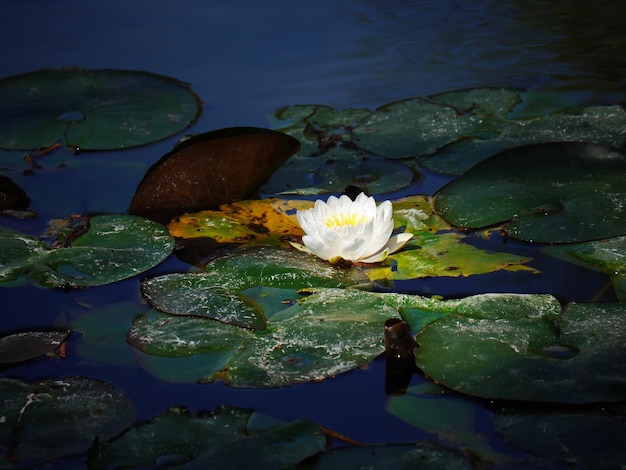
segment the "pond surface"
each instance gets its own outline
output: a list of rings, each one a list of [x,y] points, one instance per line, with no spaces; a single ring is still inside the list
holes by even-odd
[[[590,2],[498,1],[321,1],[289,3],[278,1],[111,1],[95,3],[72,0],[49,2],[24,0],[3,4],[0,25],[2,31],[0,77],[60,66],[145,70],[186,81],[203,102],[202,116],[187,132],[196,133],[233,126],[271,127],[267,117],[282,107],[298,104],[322,104],[338,108],[373,108],[398,100],[473,87],[514,87],[563,94],[583,104],[623,104],[626,75],[626,38],[622,24],[626,7],[619,1]],[[307,418],[350,439],[366,443],[410,443],[424,438],[451,445],[446,436],[436,436],[402,421],[386,410],[384,357],[361,369],[330,380],[275,390],[236,390],[219,383],[204,385],[167,383],[154,378],[138,367],[113,367],[82,359],[76,348],[81,338],[72,335],[65,358],[45,359],[5,369],[2,375],[26,380],[82,375],[108,381],[136,404],[140,420],[150,419],[179,404],[194,410],[211,410],[223,403],[255,410],[286,420]],[[47,220],[75,213],[124,213],[145,170],[173,147],[178,135],[154,144],[126,151],[82,153],[79,157],[104,162],[89,181],[74,181],[71,188],[52,184],[53,169],[44,170],[26,189],[33,201],[30,207],[41,215],[37,220],[18,221],[3,217],[0,224],[37,236],[45,229]],[[606,276],[538,255],[535,265],[543,274],[502,273],[466,278],[427,279],[397,287],[404,292],[456,298],[482,292],[551,293],[567,301],[615,300]],[[40,327],[61,327],[97,308],[119,302],[141,302],[137,277],[106,286],[71,291],[49,290],[29,285],[0,289],[1,333]],[[477,410],[477,428],[495,448],[515,457],[522,455],[494,432],[485,407]],[[413,194],[432,194],[447,180],[427,174],[421,181],[391,197]],[[188,270],[189,266],[173,256],[141,277]],[[129,162],[129,175],[111,175],[106,169],[106,161]],[[511,242],[507,250],[526,256],[537,256],[532,247]],[[471,243],[492,249],[502,242],[477,239]],[[412,384],[422,383],[424,378],[415,374]]]

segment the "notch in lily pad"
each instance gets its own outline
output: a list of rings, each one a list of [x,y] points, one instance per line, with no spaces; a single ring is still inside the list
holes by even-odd
[[[180,132],[196,121],[201,111],[199,99],[187,84],[173,78],[148,72],[110,69],[89,70],[77,67],[63,67],[40,70],[0,79],[0,121],[3,130],[0,139],[0,148],[11,149],[32,149],[49,147],[63,139],[69,147],[84,150],[111,150],[139,146],[160,140]]]
[[[296,139],[280,132],[255,127],[234,127],[200,134],[184,141],[164,156],[150,168],[137,188],[129,208],[129,213],[166,223],[176,216],[184,213],[216,208],[222,204],[249,198],[276,169],[300,149],[300,144]]]
[[[467,229],[477,229],[502,225],[506,235],[523,241],[546,243],[568,243],[602,239],[626,234],[626,187],[623,182],[626,171],[626,152],[597,144],[577,143],[549,143],[524,146],[501,152],[476,165],[462,176],[444,187],[435,195],[434,206],[439,214],[452,224]]]

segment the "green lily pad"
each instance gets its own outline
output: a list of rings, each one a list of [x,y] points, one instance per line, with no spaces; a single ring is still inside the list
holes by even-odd
[[[13,379],[0,378],[0,400],[3,404],[3,421],[0,431],[3,446],[8,448],[10,455],[19,461],[55,459],[64,456],[86,452],[92,445],[95,439],[102,441],[112,438],[131,426],[135,419],[135,410],[131,401],[111,385],[94,379],[82,377],[69,377],[63,379],[42,381],[29,384]]]
[[[436,211],[449,222],[459,227],[476,229],[504,224],[504,230],[508,236],[527,241],[549,243],[579,242],[606,238],[626,233],[626,208],[622,203],[626,197],[626,189],[622,176],[626,171],[626,153],[595,144],[573,143],[551,143],[520,147],[502,152],[478,164],[458,179],[448,184],[435,195],[434,204]]]
[[[438,309],[439,301],[412,295],[370,293],[356,289],[316,289],[313,295],[292,295],[285,299],[286,291],[280,288],[271,302],[254,302],[264,294],[255,289],[244,291],[243,295],[257,306],[269,305],[271,310],[265,330],[257,331],[206,318],[168,315],[152,311],[135,319],[129,333],[129,342],[147,355],[169,359],[165,361],[143,361],[148,372],[163,378],[171,375],[169,371],[177,369],[176,380],[207,382],[221,380],[234,387],[279,387],[331,377],[368,363],[384,351],[383,330],[385,321],[390,318],[399,318],[399,311],[404,308]],[[281,284],[280,276],[268,275],[265,282],[272,285],[272,279]],[[226,305],[236,316],[240,304]],[[279,311],[278,299],[285,300],[284,309]],[[172,295],[177,299],[184,299],[179,295]]]
[[[233,255],[216,259],[207,265],[204,273],[170,274],[144,280],[141,284],[142,293],[150,303],[161,311],[175,315],[189,315],[209,318],[231,324],[257,330],[265,329],[266,317],[253,306],[241,299],[240,293],[247,288],[263,285],[279,288],[298,289],[312,287],[341,287],[367,282],[367,278],[357,268],[343,269],[334,267],[305,253],[266,246],[261,246],[239,251]]]
[[[544,247],[543,251],[549,255],[607,274],[612,280],[617,298],[622,302],[626,302],[626,236],[621,236],[603,240],[591,241],[586,243],[557,245]]]
[[[101,285],[134,276],[160,263],[172,252],[174,243],[165,228],[159,224],[139,217],[126,215],[93,216],[89,221],[89,231],[72,241],[71,246],[47,250],[40,241],[32,237],[5,229],[0,229],[0,282],[10,282],[27,273],[45,287],[81,287]]]
[[[0,259],[0,283],[4,284],[12,282],[18,279],[23,273],[27,272],[35,261],[45,256],[47,252],[43,243],[38,240],[23,233],[0,227]]]
[[[452,141],[441,147],[433,154],[420,156],[419,166],[435,172],[453,175],[461,175],[478,163],[504,150],[525,145],[553,142],[592,142],[618,148],[623,145],[623,129],[626,124],[626,110],[618,105],[581,107],[557,95],[535,92],[520,92],[509,90],[511,95],[504,94],[499,97],[494,94],[495,102],[491,105],[496,108],[498,100],[502,100],[500,109],[494,109],[494,115],[482,109],[483,103],[469,99],[480,90],[468,90],[451,93],[462,95],[450,102],[460,106],[455,102],[463,98],[462,104],[472,110],[478,109],[483,119],[492,122],[495,131],[486,134],[473,136],[467,135],[461,139]],[[516,96],[520,102],[512,108]]]
[[[122,436],[110,442],[97,445],[89,459],[89,468],[156,467],[166,458],[169,465],[180,465],[184,468],[206,468],[217,469],[254,468],[263,469],[292,468],[305,459],[325,449],[326,441],[321,428],[309,420],[298,420],[287,422],[272,420],[272,425],[259,428],[254,424],[260,422],[259,415],[250,411],[224,406],[209,414],[192,414],[185,409],[175,408],[149,422],[134,427]]]
[[[57,349],[61,344],[70,334],[69,330],[51,330],[34,330],[17,333],[0,337],[0,364],[10,364],[17,363],[40,357]]]
[[[314,157],[339,148],[354,149],[354,145],[352,133],[357,123],[371,115],[371,111],[366,109],[337,109],[323,105],[295,105],[278,110],[270,119],[273,128],[278,129],[299,140],[302,146],[299,155],[306,157]]]
[[[3,131],[0,140],[0,147],[10,149],[32,149],[51,146],[62,138],[71,147],[83,150],[101,150],[134,147],[159,140],[182,131],[197,119],[200,112],[200,100],[190,89],[188,85],[169,77],[145,72],[108,69],[92,70],[71,67],[65,68],[46,69],[0,79],[0,121]]]
[[[517,410],[513,409],[495,410],[495,423],[499,431],[510,442],[518,447],[553,460],[584,468],[601,468],[612,469],[619,468],[626,460],[626,450],[623,437],[626,431],[624,407],[617,411],[613,405],[591,408],[593,409],[556,410],[550,411],[526,409]]]
[[[399,190],[411,184],[415,177],[415,170],[400,162],[386,159],[365,157],[362,152],[347,149],[337,148],[329,151],[319,156],[294,156],[275,172],[266,183],[261,186],[260,191],[264,194],[281,194],[314,195],[340,192],[348,186],[353,186],[368,194],[380,194]]]
[[[571,304],[562,312],[559,304],[554,297],[542,295],[501,296],[490,294],[463,299],[456,312],[431,323],[417,334],[416,364],[425,374],[447,387],[471,395],[493,399],[521,400],[549,402],[582,403],[623,400],[626,396],[626,377],[622,365],[626,359],[626,351],[623,347],[623,338],[626,333],[626,307],[621,304]]]
[[[422,98],[414,98],[379,107],[368,119],[359,122],[359,126],[354,131],[354,139],[360,147],[379,156],[390,158],[402,158],[417,157],[421,155],[434,153],[439,147],[466,136],[487,131],[478,117],[461,114],[454,108],[433,103]]]

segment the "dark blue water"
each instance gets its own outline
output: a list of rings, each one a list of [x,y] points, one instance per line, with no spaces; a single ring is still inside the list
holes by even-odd
[[[56,66],[142,70],[168,75],[188,82],[204,103],[201,119],[188,131],[197,133],[230,126],[269,126],[267,116],[281,107],[296,104],[323,104],[335,107],[374,107],[405,98],[473,87],[502,86],[528,88],[567,94],[583,103],[612,104],[624,101],[626,71],[623,2],[495,1],[377,1],[319,0],[314,2],[252,1],[109,0],[105,2],[22,0],[18,2],[3,1],[0,7],[0,77]],[[136,402],[141,419],[150,419],[174,405],[185,405],[194,410],[209,410],[223,403],[259,410],[283,419],[307,418],[362,442],[409,442],[432,437],[385,412],[385,360],[329,381],[276,390],[234,390],[219,384],[202,385],[162,383],[137,368],[114,368],[82,360],[74,351],[80,336],[70,337],[67,359],[37,361],[3,371],[4,375],[26,380],[79,374],[107,380]],[[129,151],[83,154],[79,158],[132,162],[138,166],[122,182],[105,172],[96,172],[93,181],[54,185],[53,174],[19,182],[33,198],[32,208],[42,215],[35,221],[0,220],[0,224],[38,236],[48,219],[74,213],[124,212],[145,170],[174,144],[175,137],[149,146]],[[457,298],[477,292],[550,292],[566,300],[613,299],[605,276],[538,256],[531,247],[475,239],[471,243],[535,257],[542,274],[504,273],[460,279],[427,279],[397,287],[402,291]],[[36,327],[64,326],[90,309],[126,300],[139,301],[137,277],[111,286],[68,292],[26,286],[0,289],[0,333]],[[433,193],[445,180],[429,177],[401,193]],[[173,257],[146,275],[172,271],[184,271],[189,267]],[[499,437],[489,434],[496,446],[504,446]]]

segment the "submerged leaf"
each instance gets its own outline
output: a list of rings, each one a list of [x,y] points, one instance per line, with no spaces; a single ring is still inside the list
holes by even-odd
[[[502,152],[478,164],[458,179],[448,184],[437,193],[434,200],[435,210],[447,220],[456,226],[474,229],[503,224],[506,235],[526,241],[550,243],[578,242],[606,238],[626,233],[626,208],[623,203],[626,198],[626,187],[623,183],[623,176],[626,171],[626,154],[618,150],[594,144],[574,143],[551,143],[516,148]]]
[[[154,467],[167,458],[169,464],[184,464],[184,468],[202,468],[221,469],[244,468],[270,469],[295,467],[301,461],[323,450],[326,446],[326,440],[321,428],[309,420],[297,420],[289,422],[275,421],[273,425],[262,429],[252,429],[253,420],[258,419],[255,412],[224,406],[209,414],[192,414],[183,409],[174,408],[144,424],[135,427],[120,437],[108,443],[100,444],[91,455],[89,461],[89,468]]]
[[[265,129],[248,127],[236,127],[204,133],[183,141],[150,168],[137,188],[129,208],[129,213],[142,216],[165,223],[175,216],[185,213],[214,208],[222,204],[249,198],[276,169],[300,148],[299,141],[285,134]]]
[[[64,138],[68,146],[83,150],[103,150],[124,148],[147,144],[180,132],[196,120],[200,112],[199,99],[186,84],[172,78],[146,72],[108,69],[90,70],[74,67],[41,70],[0,79],[0,120],[3,130],[0,139],[0,147],[10,149],[31,149],[47,147]]]

